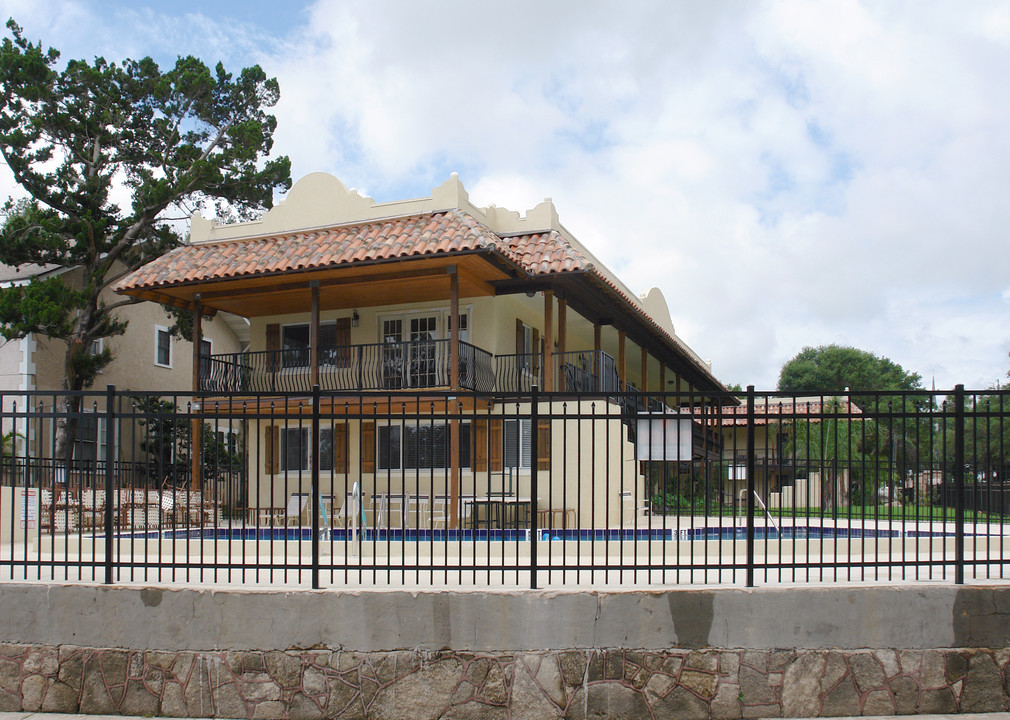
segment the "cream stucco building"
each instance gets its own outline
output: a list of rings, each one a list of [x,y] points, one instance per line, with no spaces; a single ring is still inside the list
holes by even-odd
[[[105,401],[102,392],[111,384],[119,391],[153,392],[157,394],[188,393],[192,390],[193,364],[192,344],[168,333],[173,321],[159,304],[144,302],[117,309],[116,315],[129,323],[123,335],[103,339],[95,349],[107,347],[115,358],[99,375],[91,389],[95,393],[82,403],[83,421],[79,423],[74,452],[75,459],[104,458],[107,433],[104,417]],[[36,408],[51,409],[56,396],[46,394],[63,390],[66,344],[61,340],[32,333],[21,339],[0,341],[0,389],[6,414],[30,401]],[[205,323],[204,354],[239,352],[248,338],[248,324],[243,318],[219,316]],[[26,427],[10,414],[2,431],[18,433],[16,456],[52,457],[53,433],[51,422],[37,420]],[[79,284],[79,271],[72,269],[29,265],[18,268],[0,265],[0,287],[29,282],[61,273],[69,285]],[[121,426],[115,454],[117,460],[132,461],[145,459],[139,448],[141,432]],[[109,303],[123,299],[108,290],[102,298]],[[87,416],[93,413],[96,421],[89,422]]]
[[[580,527],[619,524],[629,503],[638,508],[646,495],[625,403],[613,394],[634,389],[667,394],[650,410],[671,410],[690,396],[724,391],[709,367],[675,332],[666,302],[658,288],[638,297],[563,226],[550,199],[522,215],[498,207],[476,208],[455,174],[428,197],[380,204],[349,189],[331,175],[315,174],[298,181],[285,200],[254,223],[217,224],[194,215],[191,245],[167,254],[122,280],[116,292],[200,311],[233,313],[249,319],[249,347],[243,352],[215,351],[201,374],[205,408],[245,412],[249,419],[249,506],[284,507],[292,493],[307,492],[313,447],[304,413],[313,384],[324,392],[319,464],[336,507],[355,483],[368,495],[451,496],[455,508],[459,499],[496,493],[529,498],[534,472],[542,473],[535,504],[575,516]],[[556,397],[531,408],[532,387],[542,392],[579,393],[564,404]],[[594,418],[571,425],[560,417],[562,410],[594,412]],[[534,411],[545,418],[532,425]]]

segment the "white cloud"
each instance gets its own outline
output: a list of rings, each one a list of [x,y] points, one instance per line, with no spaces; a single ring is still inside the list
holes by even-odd
[[[524,210],[552,195],[564,223],[635,290],[662,287],[678,330],[725,381],[771,387],[782,363],[806,345],[840,342],[879,352],[944,386],[990,382],[1005,373],[1010,338],[1004,256],[1008,218],[1010,96],[1004,90],[1010,67],[1010,15],[1001,1],[954,5],[777,0],[760,3],[612,2],[482,4],[478,3],[320,0],[309,9],[306,22],[281,37],[258,25],[224,23],[209,9],[200,16],[122,7],[103,15],[89,2],[0,2],[0,7],[19,7],[49,43],[80,48],[81,36],[97,46],[90,53],[194,52],[211,61],[223,53],[230,66],[259,62],[282,82],[276,149],[292,156],[295,176],[322,169],[383,200],[425,193],[458,170],[475,201]]]

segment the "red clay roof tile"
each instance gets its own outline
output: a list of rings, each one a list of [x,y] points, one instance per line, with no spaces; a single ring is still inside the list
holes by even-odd
[[[143,266],[120,281],[115,288],[117,292],[190,284],[216,279],[229,279],[243,276],[337,267],[357,262],[480,250],[498,254],[512,261],[533,276],[567,273],[587,273],[633,308],[660,334],[690,357],[689,349],[655,322],[607,273],[598,268],[560,233],[554,230],[523,235],[500,236],[468,214],[455,209],[308,232],[299,232],[260,238],[233,240],[180,247]],[[710,376],[712,372],[698,361],[698,368]]]

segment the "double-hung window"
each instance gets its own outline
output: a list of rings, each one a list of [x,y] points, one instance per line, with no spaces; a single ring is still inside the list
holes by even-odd
[[[281,332],[282,362],[283,367],[308,367],[310,360],[310,324],[284,325]],[[337,322],[319,324],[319,350],[320,364],[336,364],[338,354],[337,347]]]
[[[379,470],[443,470],[449,467],[450,428],[448,424],[433,423],[429,424],[388,425],[378,427],[377,461]],[[459,468],[470,468],[470,423],[459,423]]]
[[[82,413],[78,420],[73,452],[74,460],[92,461],[105,459],[105,450],[107,442],[107,428],[106,419],[99,417],[93,413]]]
[[[291,428],[282,428],[280,434],[280,471],[306,471],[310,469],[309,427],[293,427]],[[334,455],[334,434],[332,428],[320,428],[319,466],[321,471],[328,471],[333,469]]]
[[[505,468],[531,468],[531,421],[527,418],[517,420],[505,420],[504,425],[504,450]]]
[[[168,368],[172,368],[172,339],[170,331],[167,327],[155,326],[155,365]]]
[[[309,431],[308,427],[297,427],[293,428],[282,428],[280,434],[280,471],[288,471],[307,470],[309,466],[308,462],[309,448],[308,443]]]

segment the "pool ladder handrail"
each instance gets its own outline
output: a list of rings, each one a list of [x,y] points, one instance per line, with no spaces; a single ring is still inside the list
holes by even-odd
[[[782,532],[781,528],[771,515],[766,505],[757,492],[758,491],[753,491],[753,495],[763,510],[768,520],[777,531],[781,538]],[[738,514],[741,514],[741,508],[748,490],[744,488],[738,494],[737,508]],[[736,522],[737,514],[734,517]],[[734,521],[734,526],[737,524]]]

